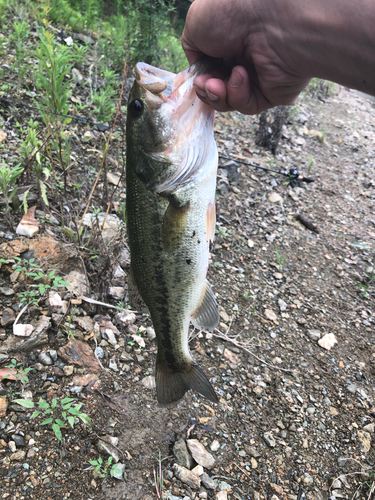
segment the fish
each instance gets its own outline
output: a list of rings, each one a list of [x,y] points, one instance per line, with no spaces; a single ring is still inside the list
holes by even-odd
[[[219,402],[215,390],[201,368],[193,359],[188,347],[188,333],[190,321],[197,329],[208,331],[213,330],[219,323],[219,309],[213,292],[206,278],[208,267],[210,243],[214,240],[215,224],[215,197],[218,155],[213,133],[214,109],[197,98],[192,81],[199,74],[208,72],[210,62],[205,59],[194,64],[178,75],[140,62],[135,65],[135,80],[128,99],[126,130],[126,221],[131,260],[128,288],[130,304],[139,311],[143,306],[149,311],[157,339],[157,351],[155,375],[157,400],[160,406],[178,402],[190,388],[214,403]]]

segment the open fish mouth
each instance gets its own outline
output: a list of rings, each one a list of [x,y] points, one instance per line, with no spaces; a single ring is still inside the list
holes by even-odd
[[[179,74],[175,74],[149,65],[145,63],[138,63],[135,68],[137,84],[143,89],[148,109],[153,115],[155,123],[159,123],[165,137],[165,148],[154,150],[148,150],[147,154],[158,160],[166,160],[176,165],[174,175],[167,181],[155,187],[156,191],[160,192],[167,191],[173,186],[184,183],[196,175],[200,166],[204,164],[206,159],[212,152],[207,150],[208,138],[212,134],[214,117],[214,109],[200,100],[197,95],[193,86],[193,81],[198,74],[206,73],[213,64],[213,60],[209,58],[203,58]]]

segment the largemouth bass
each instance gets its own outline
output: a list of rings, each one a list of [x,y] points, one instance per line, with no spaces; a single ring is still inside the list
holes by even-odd
[[[126,201],[127,223],[131,260],[129,283],[130,302],[139,306],[140,297],[149,310],[157,338],[156,383],[157,398],[160,404],[167,404],[180,400],[189,389],[193,389],[213,402],[218,402],[214,389],[200,367],[194,361],[188,348],[188,332],[190,320],[198,329],[213,330],[219,323],[218,307],[213,293],[206,279],[209,255],[209,244],[214,239],[215,217],[215,192],[218,157],[213,134],[214,109],[199,100],[192,85],[197,74],[207,72],[207,60],[196,63],[178,75],[139,62],[135,69],[136,78],[129,97],[126,132],[127,148],[126,174],[127,190]]]

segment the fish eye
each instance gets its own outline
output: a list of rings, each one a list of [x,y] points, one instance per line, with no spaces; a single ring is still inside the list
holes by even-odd
[[[133,118],[137,118],[141,116],[143,113],[144,108],[142,102],[139,100],[138,99],[134,99],[130,104],[129,106],[129,110],[130,114]]]

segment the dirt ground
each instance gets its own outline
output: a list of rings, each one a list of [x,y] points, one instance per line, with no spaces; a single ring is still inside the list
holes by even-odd
[[[0,355],[3,368],[13,356],[32,369],[24,389],[17,381],[3,380],[3,394],[9,405],[0,418],[0,499],[108,499],[149,500],[157,497],[154,473],[160,458],[164,479],[160,499],[257,499],[324,500],[329,498],[372,499],[374,495],[375,367],[375,261],[375,133],[374,104],[353,91],[336,86],[328,97],[307,96],[292,108],[276,158],[253,143],[258,118],[229,113],[216,116],[215,131],[220,154],[233,160],[220,158],[217,197],[217,228],[208,277],[221,309],[221,323],[214,333],[192,332],[191,347],[194,359],[204,368],[219,396],[221,404],[215,405],[192,393],[171,408],[159,408],[150,376],[154,373],[156,344],[145,328],[152,325],[147,317],[137,314],[129,325],[119,320],[119,310],[77,301],[72,323],[76,337],[94,349],[98,339],[102,350],[101,365],[79,366],[61,355],[60,348],[73,341],[54,319],[45,343],[30,350],[11,351],[12,326],[0,328]],[[34,401],[74,396],[94,422],[92,428],[80,424],[63,431],[65,445],[61,446],[48,425],[40,427],[40,418],[30,419],[31,413],[13,404],[8,394],[12,391],[30,391]],[[178,477],[175,442],[197,439],[216,460],[205,468],[200,485],[194,487]],[[96,477],[88,462],[101,455],[105,461],[109,453],[97,450],[100,436],[107,442],[113,437],[118,459],[125,466],[123,479]],[[104,314],[118,329],[116,344],[78,327],[78,318],[90,317],[99,325]],[[232,160],[248,161],[288,172],[292,166],[316,182],[291,189],[286,177],[266,172]],[[16,291],[15,295],[0,295],[0,314],[8,306],[18,312],[17,277],[12,281],[10,264],[0,269],[1,286]],[[2,247],[21,241],[27,251],[30,240],[18,237],[4,225],[0,229]],[[26,312],[25,323],[52,314],[43,304]],[[128,261],[120,263],[126,275],[111,276],[107,284],[127,287]],[[39,236],[60,240],[60,235],[52,225],[43,222]],[[63,274],[82,268],[80,258],[74,258]],[[309,229],[296,219],[298,213],[314,225],[316,230]],[[97,293],[99,277],[91,273],[91,291]],[[132,341],[134,333],[141,332],[145,348]],[[93,298],[116,305],[116,301],[98,293]],[[93,383],[81,382],[84,374],[93,374]],[[53,363],[45,364],[39,354],[46,353]],[[74,365],[73,373],[63,368]]]

